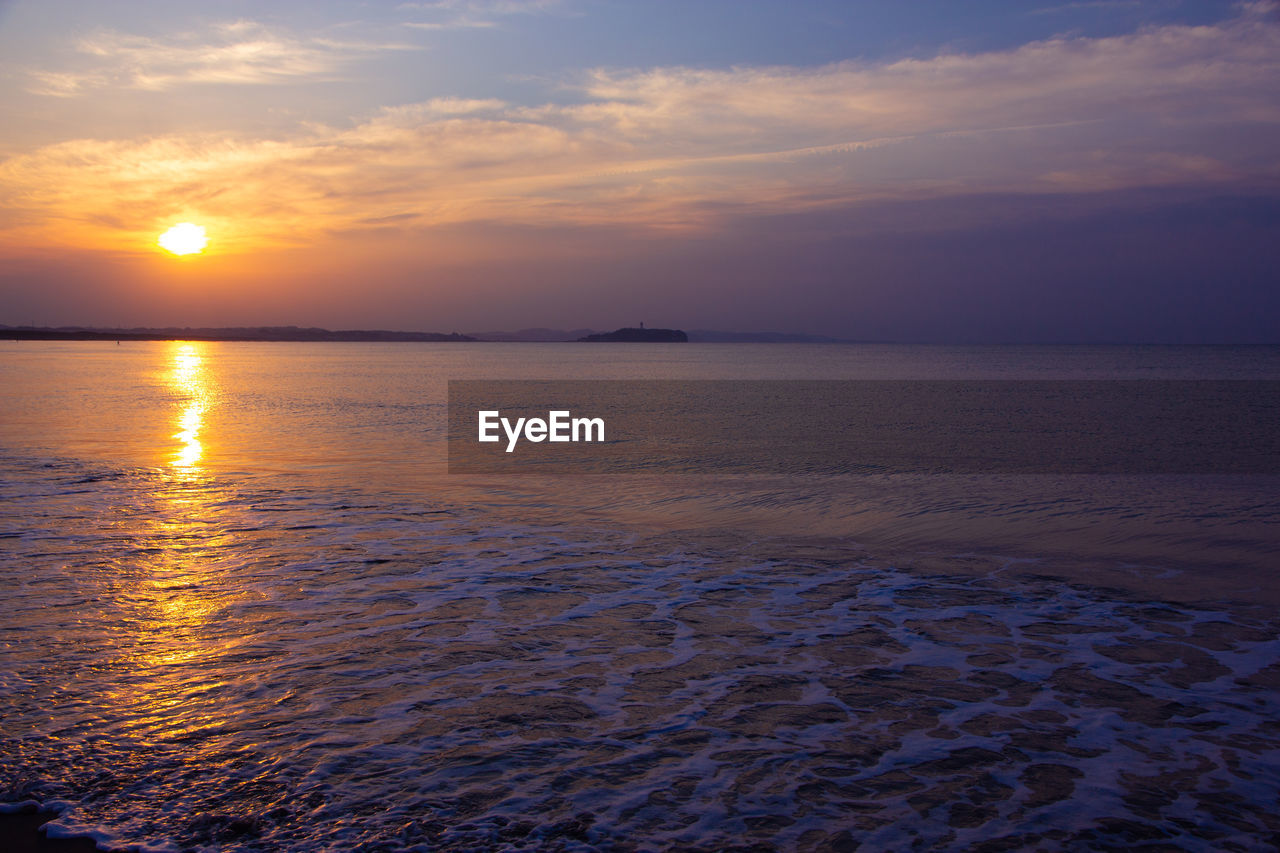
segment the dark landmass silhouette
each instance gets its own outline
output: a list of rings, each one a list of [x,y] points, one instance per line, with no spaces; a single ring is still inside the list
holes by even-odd
[[[846,339],[798,333],[725,331],[701,329],[679,334],[686,337],[659,337],[679,331],[660,329],[622,329],[606,333],[591,328],[559,329],[538,327],[518,330],[444,334],[440,333],[379,330],[332,330],[310,327],[156,327],[110,328],[73,326],[49,327],[0,325],[0,337],[15,340],[195,340],[222,341],[343,341],[366,342],[390,341],[449,342],[456,341],[535,342],[621,341],[662,342],[687,341],[697,343],[854,343]],[[644,337],[627,337],[638,333]]]
[[[380,330],[330,330],[318,328],[280,327],[162,328],[107,329],[88,327],[20,327],[0,326],[0,337],[23,340],[172,340],[235,341],[322,341],[347,342],[457,342],[476,341],[474,337],[454,333],[450,334]]]
[[[688,342],[688,337],[684,331],[669,329],[657,329],[635,328],[628,327],[619,329],[613,332],[588,335],[577,339],[582,342],[640,342],[683,343]]]
[[[848,339],[798,333],[766,332],[744,332],[700,329],[687,332],[689,342],[698,343],[856,343]],[[576,342],[587,336],[605,334],[596,329],[584,328],[569,330],[539,327],[516,330],[473,332],[467,333],[482,341],[505,342]]]

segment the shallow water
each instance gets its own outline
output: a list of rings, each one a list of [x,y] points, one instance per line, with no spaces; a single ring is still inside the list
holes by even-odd
[[[1280,843],[1280,630],[1273,578],[1277,491],[1267,478],[483,478],[447,476],[440,457],[444,381],[472,377],[846,378],[1041,377],[1277,378],[1276,350],[666,347],[593,351],[558,346],[164,345],[23,344],[0,360],[7,414],[0,435],[0,583],[6,594],[0,625],[0,798],[59,808],[55,831],[159,849],[706,849],[977,849],[1093,849],[1156,842],[1200,850],[1263,850]]]

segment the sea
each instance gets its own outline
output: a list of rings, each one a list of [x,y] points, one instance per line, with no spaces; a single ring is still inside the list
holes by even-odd
[[[88,836],[104,849],[231,851],[1277,850],[1280,842],[1280,478],[1274,471],[1095,473],[986,471],[451,473],[446,448],[450,380],[1280,381],[1280,347],[448,343],[0,342],[0,347],[0,810],[46,810],[50,836]]]

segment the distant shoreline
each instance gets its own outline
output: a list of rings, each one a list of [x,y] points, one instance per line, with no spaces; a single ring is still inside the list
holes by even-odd
[[[576,343],[589,334],[600,334],[588,329],[570,330],[528,329],[515,332],[443,333],[378,330],[336,330],[290,327],[158,328],[111,329],[88,327],[58,327],[8,326],[0,324],[0,341],[199,341],[222,342],[436,342],[547,344]],[[1026,341],[1015,340],[961,341],[849,339],[794,333],[758,332],[728,332],[698,329],[687,333],[688,343],[817,344],[968,347],[977,346],[1050,347],[1077,346],[1110,347],[1153,346],[1157,347],[1276,348],[1280,343],[1200,341],[1196,342],[1142,341]]]
[[[612,332],[591,334],[578,338],[578,342],[593,343],[687,343],[689,339],[684,330],[653,328],[646,329],[642,326],[637,328],[631,327],[621,328]]]
[[[84,328],[55,328],[18,327],[0,329],[0,337],[13,340],[130,341],[209,341],[256,342],[477,342],[477,338],[456,333],[404,332],[384,330],[342,330],[336,331],[314,328],[278,327],[245,328],[153,329],[119,330]]]
[[[755,343],[861,343],[865,342],[814,335],[768,332],[729,332],[697,329],[685,335],[683,331],[656,329],[622,329],[609,333],[599,333],[589,329],[562,330],[544,329],[526,329],[514,332],[496,332],[467,334],[381,330],[333,330],[311,327],[139,327],[124,329],[73,326],[51,327],[0,325],[0,338],[16,341],[200,341],[253,342],[482,342],[505,343],[632,342]]]

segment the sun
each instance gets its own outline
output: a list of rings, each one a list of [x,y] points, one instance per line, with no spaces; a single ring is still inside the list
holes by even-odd
[[[204,227],[188,222],[183,222],[173,226],[156,240],[160,246],[175,255],[183,255],[199,253],[208,245]]]

